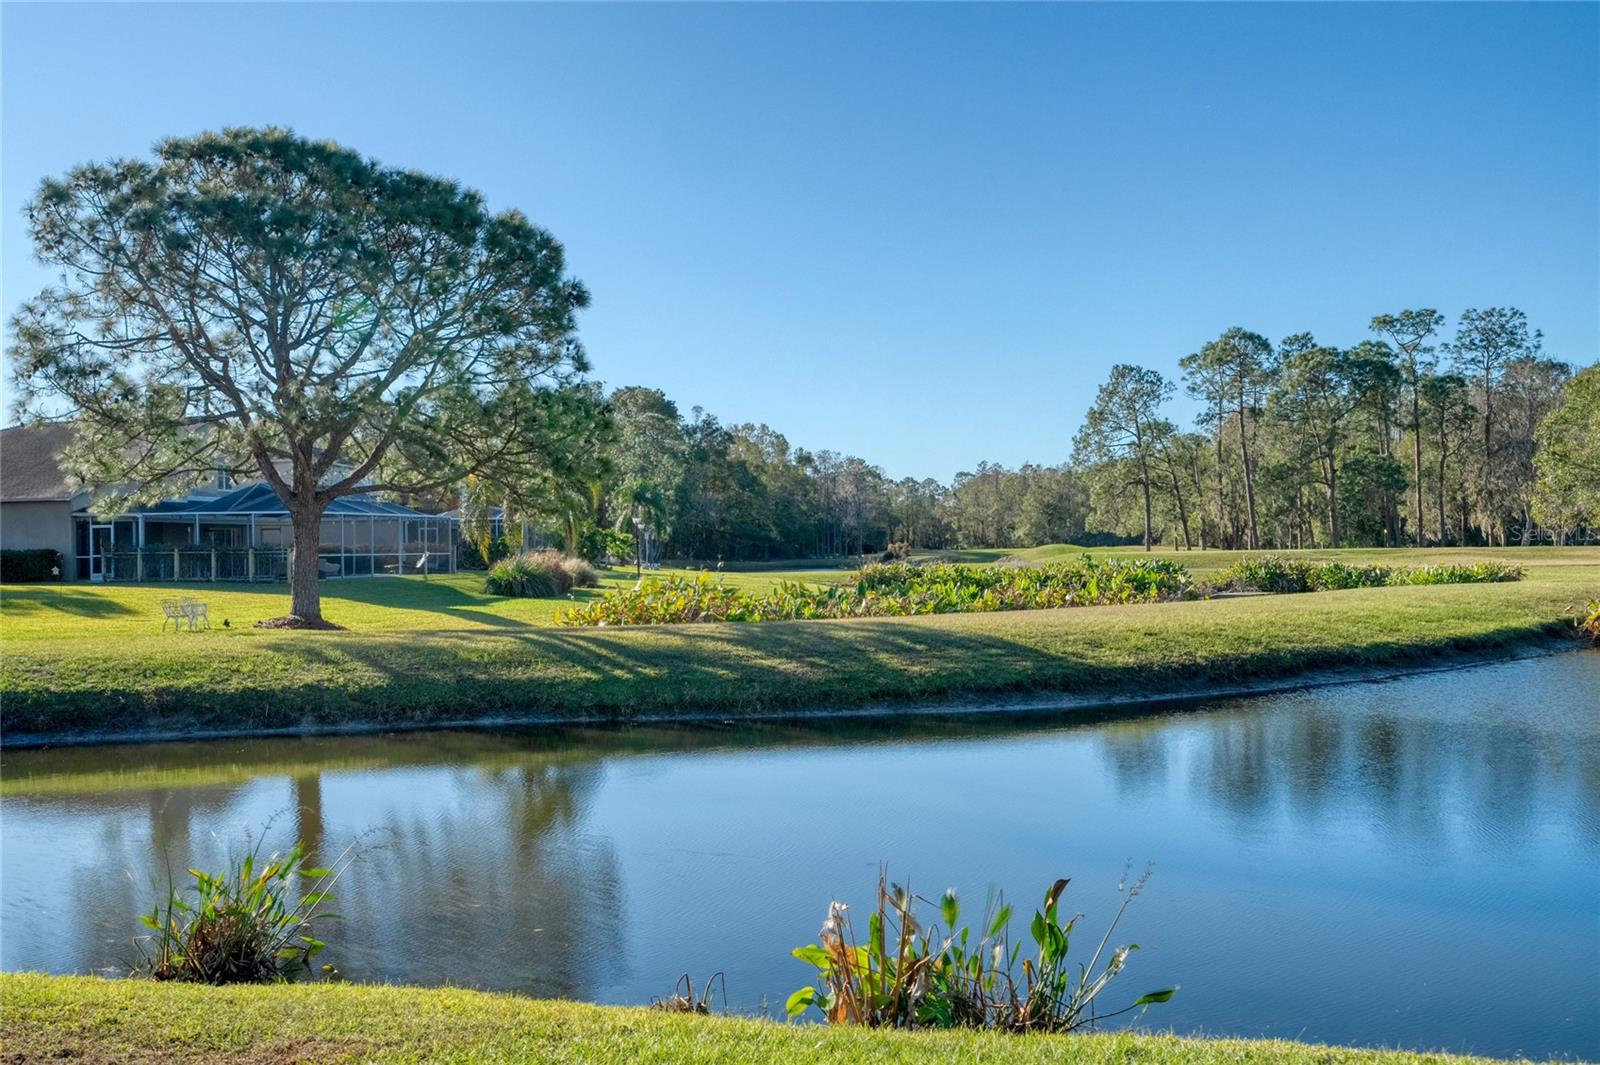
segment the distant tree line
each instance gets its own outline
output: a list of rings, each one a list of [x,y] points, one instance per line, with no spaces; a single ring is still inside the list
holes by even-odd
[[[1116,365],[1089,407],[1068,463],[1010,468],[984,462],[946,484],[930,479],[893,479],[862,457],[796,447],[768,425],[726,424],[697,407],[685,414],[661,391],[631,386],[607,394],[586,385],[593,422],[558,470],[541,467],[537,490],[505,493],[509,512],[577,551],[630,535],[650,558],[754,560],[868,554],[898,542],[921,548],[1026,546],[1052,542],[1157,544],[1177,548],[1260,548],[1534,543],[1592,536],[1600,520],[1600,427],[1593,427],[1599,367],[1574,377],[1569,364],[1544,356],[1540,335],[1515,308],[1465,310],[1449,340],[1444,317],[1430,308],[1376,316],[1369,337],[1345,348],[1299,333],[1275,343],[1243,328],[1230,329],[1182,360],[1182,386],[1205,406],[1196,426],[1183,430],[1164,413],[1179,386],[1152,368]]]
[[[1076,440],[1075,459],[1090,487],[1088,527],[1138,535],[1148,544],[1235,548],[1559,543],[1594,532],[1600,508],[1540,457],[1540,428],[1568,402],[1584,402],[1568,363],[1544,356],[1540,335],[1515,308],[1466,309],[1449,340],[1444,316],[1429,308],[1375,316],[1370,336],[1349,347],[1330,345],[1302,332],[1274,343],[1246,329],[1232,328],[1181,360],[1184,387],[1205,408],[1193,431],[1182,431],[1161,414],[1176,386],[1154,370],[1120,364],[1101,388]],[[1600,467],[1600,438],[1577,434],[1568,452],[1551,451],[1572,467]]]

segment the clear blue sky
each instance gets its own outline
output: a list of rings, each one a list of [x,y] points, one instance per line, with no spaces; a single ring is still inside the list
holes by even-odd
[[[1550,353],[1587,364],[1600,350],[1600,5],[901,6],[9,5],[3,7],[3,159],[0,163],[5,315],[45,280],[25,242],[20,208],[39,180],[83,161],[145,153],[159,137],[233,125],[281,124],[401,165],[454,177],[554,230],[595,299],[581,329],[602,381],[663,387],[685,410],[698,403],[729,421],[766,421],[799,445],[857,452],[895,475],[948,477],[980,460],[1060,462],[1095,388],[1115,361],[1139,362],[1176,375],[1178,358],[1235,323],[1278,337],[1305,329],[1338,344],[1362,340],[1371,314],[1415,306],[1519,305],[1545,333]]]

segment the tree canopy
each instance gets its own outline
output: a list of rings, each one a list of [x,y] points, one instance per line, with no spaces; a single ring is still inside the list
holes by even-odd
[[[1600,524],[1600,363],[1587,368],[1566,382],[1560,404],[1543,419],[1537,431],[1538,448],[1534,456],[1539,478],[1534,504],[1535,518],[1558,528]]]
[[[1176,430],[1160,416],[1161,406],[1170,399],[1175,387],[1158,372],[1130,364],[1118,364],[1113,367],[1107,382],[1101,386],[1075,440],[1075,455],[1084,462],[1123,460],[1141,489],[1144,513],[1143,544],[1147,551],[1153,544],[1152,482],[1156,460],[1162,444]]]
[[[571,386],[588,366],[576,337],[576,313],[589,302],[585,287],[568,275],[560,242],[517,211],[489,212],[480,195],[447,180],[382,165],[345,148],[271,128],[229,130],[159,143],[152,159],[89,164],[44,183],[27,206],[28,228],[40,259],[60,269],[61,280],[24,305],[13,321],[15,371],[24,402],[64,396],[79,430],[65,460],[83,482],[120,489],[103,507],[150,501],[225,470],[263,478],[288,509],[293,523],[292,612],[309,623],[320,621],[315,545],[323,509],[340,496],[376,491],[417,492],[450,489],[466,477],[547,460],[554,393]]]

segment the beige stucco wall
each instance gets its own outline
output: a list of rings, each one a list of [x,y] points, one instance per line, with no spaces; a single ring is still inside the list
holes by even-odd
[[[0,502],[0,548],[13,549],[53,548],[61,554],[63,561],[63,578],[77,579],[70,502]]]

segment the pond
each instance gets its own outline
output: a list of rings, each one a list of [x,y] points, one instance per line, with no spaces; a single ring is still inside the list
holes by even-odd
[[[999,715],[826,723],[428,733],[377,737],[239,741],[4,752],[0,807],[0,966],[73,973],[127,966],[160,870],[219,865],[262,825],[275,844],[301,834],[324,859],[357,837],[362,854],[344,883],[327,955],[350,980],[462,985],[633,1004],[668,993],[679,974],[724,972],[732,1010],[775,1012],[809,973],[788,951],[814,939],[830,898],[868,907],[880,861],[929,898],[953,885],[973,912],[995,886],[1027,916],[1053,878],[1071,876],[1067,899],[1097,936],[1111,912],[1124,863],[1155,874],[1124,920],[1125,937],[1143,944],[1110,996],[1118,999],[1178,983],[1178,997],[1144,1017],[1146,1026],[1196,1032],[1475,1052],[1600,1058],[1600,653],[1583,653],[1134,715]]]

